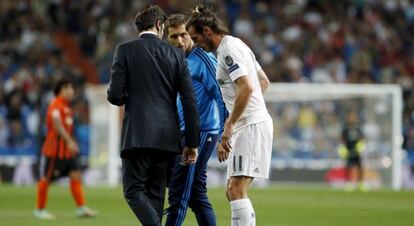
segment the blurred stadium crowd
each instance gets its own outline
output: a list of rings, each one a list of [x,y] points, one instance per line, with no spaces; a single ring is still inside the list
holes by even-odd
[[[231,33],[243,39],[252,49],[272,82],[331,83],[382,83],[399,84],[403,88],[404,102],[404,146],[414,161],[414,0],[347,0],[341,1],[319,0],[285,0],[275,1],[245,0],[239,1],[231,0],[211,1],[204,2],[214,7],[221,18],[227,23]],[[37,154],[45,129],[43,125],[44,115],[48,101],[52,97],[51,86],[55,80],[63,76],[72,77],[77,84],[77,95],[74,105],[76,116],[76,134],[84,153],[88,152],[88,104],[85,94],[85,85],[89,83],[107,83],[115,44],[134,38],[137,34],[133,24],[136,9],[147,3],[154,3],[159,5],[169,13],[178,12],[188,12],[189,8],[195,6],[192,1],[159,0],[153,1],[111,0],[1,0],[0,8],[0,154]],[[305,124],[317,125],[323,112],[313,112],[310,108],[304,110],[286,109],[283,117],[305,114],[300,117],[294,118],[292,123],[299,126]],[[330,115],[339,123],[343,120],[333,110]]]

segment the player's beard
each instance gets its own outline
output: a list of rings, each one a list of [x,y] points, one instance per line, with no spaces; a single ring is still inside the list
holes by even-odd
[[[206,48],[205,51],[210,52],[214,50],[215,49],[214,46],[212,39],[206,37],[205,36],[206,42],[207,40],[206,45],[207,50]]]

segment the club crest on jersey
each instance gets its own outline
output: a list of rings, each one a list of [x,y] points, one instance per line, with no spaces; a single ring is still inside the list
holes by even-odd
[[[233,65],[233,60],[230,56],[226,56],[225,59],[225,63],[229,66]]]

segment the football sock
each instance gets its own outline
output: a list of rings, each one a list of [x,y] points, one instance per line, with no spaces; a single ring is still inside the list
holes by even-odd
[[[231,226],[251,226],[252,216],[254,216],[254,211],[251,203],[249,199],[247,197],[246,199],[242,199],[234,200],[230,202],[231,210]]]
[[[72,194],[77,206],[80,207],[84,205],[85,201],[84,202],[84,197],[82,189],[81,181],[80,180],[76,180],[72,179],[70,181],[70,187]]]
[[[44,209],[46,205],[47,198],[48,182],[45,180],[41,180],[43,179],[39,180],[37,187],[38,191],[37,192],[37,209]]]

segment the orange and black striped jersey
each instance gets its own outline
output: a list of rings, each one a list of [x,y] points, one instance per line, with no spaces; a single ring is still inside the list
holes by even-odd
[[[73,113],[68,102],[64,99],[60,97],[55,97],[50,103],[48,107],[46,118],[47,133],[45,141],[43,145],[42,152],[43,155],[49,157],[56,157],[60,159],[68,159],[73,157],[73,153],[67,146],[66,142],[63,138],[59,136],[58,132],[55,127],[53,121],[53,117],[59,117],[63,126],[63,127],[68,133],[71,137],[73,134],[74,121],[73,118]]]

